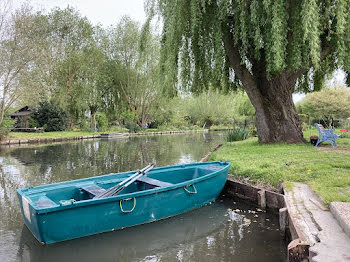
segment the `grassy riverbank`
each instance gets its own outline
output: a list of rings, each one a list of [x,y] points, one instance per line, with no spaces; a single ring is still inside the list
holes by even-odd
[[[232,163],[230,173],[235,176],[246,178],[256,183],[264,183],[276,186],[280,180],[288,184],[294,181],[308,183],[313,189],[327,203],[334,201],[350,201],[350,138],[341,138],[337,140],[339,146],[333,150],[328,143],[316,149],[310,144],[303,144],[291,145],[287,144],[271,145],[259,145],[256,138],[252,138],[245,141],[226,143],[216,152],[211,155],[210,160],[226,160]]]
[[[26,132],[10,132],[10,133],[7,138],[10,140],[20,140],[37,139],[58,138],[71,138],[81,136],[88,136],[97,135],[101,133],[102,132],[97,132],[77,131],[58,131],[56,132],[32,132],[34,133]]]

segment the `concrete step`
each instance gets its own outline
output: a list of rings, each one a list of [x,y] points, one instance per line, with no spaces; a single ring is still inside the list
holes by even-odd
[[[333,215],[337,220],[340,225],[343,229],[346,234],[350,237],[350,203],[348,202],[331,202],[330,206],[330,210]]]
[[[319,262],[348,261],[350,262],[350,238],[348,237],[330,211],[326,207],[315,193],[311,189],[308,185],[300,183],[294,183],[294,187],[285,191],[285,197],[287,204],[289,214],[300,231],[302,236],[302,241],[306,241],[310,246],[309,250],[310,258],[309,256],[310,261]]]

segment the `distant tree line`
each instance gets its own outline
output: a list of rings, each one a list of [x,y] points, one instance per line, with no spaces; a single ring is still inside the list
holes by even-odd
[[[0,125],[8,112],[26,105],[37,108],[37,112],[31,117],[30,122],[32,127],[45,127],[46,131],[74,129],[104,130],[111,126],[123,126],[134,132],[145,127],[184,128],[191,126],[231,125],[235,121],[241,121],[244,117],[254,118],[255,112],[246,95],[247,112],[234,106],[234,100],[239,106],[239,102],[232,97],[244,97],[227,92],[225,96],[217,92],[212,85],[208,91],[198,95],[167,93],[169,82],[165,81],[159,76],[160,40],[149,23],[141,25],[125,16],[115,25],[105,28],[98,25],[94,26],[87,18],[80,15],[78,11],[70,7],[63,9],[53,9],[48,13],[34,12],[30,6],[24,5],[19,9],[11,12],[5,2],[0,8],[0,15],[4,22],[0,26],[0,85],[4,88],[0,108]]]

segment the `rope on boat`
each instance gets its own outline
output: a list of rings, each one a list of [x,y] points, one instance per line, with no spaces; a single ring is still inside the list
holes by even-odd
[[[134,196],[133,200],[134,198],[134,203],[132,209],[128,210],[124,210],[122,206],[123,201],[128,201],[132,199],[133,198],[123,199],[119,201],[120,208],[123,213],[130,213],[135,209],[136,205],[136,199]]]
[[[197,194],[197,190],[194,184],[191,184],[184,187],[184,189],[185,191],[191,194]],[[192,186],[194,190],[195,191],[191,191],[186,188]]]

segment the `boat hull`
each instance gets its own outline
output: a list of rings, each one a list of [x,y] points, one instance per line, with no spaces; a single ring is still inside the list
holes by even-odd
[[[228,173],[229,163],[215,162],[210,162],[209,166],[215,166],[222,168],[207,174],[203,171],[204,175],[199,173],[198,177],[177,183],[172,183],[169,186],[145,189],[141,191],[131,192],[107,198],[99,199],[88,199],[74,202],[62,205],[57,204],[48,208],[37,208],[34,199],[42,199],[46,197],[50,197],[50,193],[45,193],[45,188],[38,187],[38,192],[34,192],[36,188],[23,190],[18,190],[18,194],[25,223],[34,235],[40,242],[48,244],[89,235],[123,228],[151,222],[168,217],[177,215],[202,206],[215,200],[222,190],[227,178]],[[176,166],[172,166],[167,178],[170,182],[172,174],[178,174],[183,170],[188,173],[185,169],[196,168],[199,170],[205,170],[208,164],[195,164]],[[52,184],[50,190],[60,190],[61,185],[61,192],[74,185],[74,181],[70,181],[56,184]],[[161,177],[167,174],[165,166],[152,171],[155,176]],[[91,182],[90,179],[76,180],[76,188],[78,188],[87,183]],[[121,174],[130,176],[133,172]],[[29,190],[33,194],[26,194]]]

